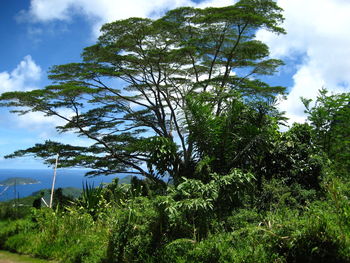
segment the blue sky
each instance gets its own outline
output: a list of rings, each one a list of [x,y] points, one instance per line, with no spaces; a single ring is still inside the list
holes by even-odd
[[[82,49],[94,43],[99,33],[98,29],[104,23],[133,16],[152,17],[160,17],[166,10],[187,5],[203,7],[208,6],[224,6],[234,3],[234,0],[205,0],[201,1],[179,0],[130,0],[126,1],[116,0],[2,0],[0,4],[0,93],[8,91],[33,89],[43,87],[49,83],[46,76],[48,68],[53,65],[79,61]],[[286,64],[275,77],[267,79],[272,85],[285,85],[290,92],[288,98],[280,103],[280,109],[286,111],[291,122],[304,120],[303,109],[299,97],[315,98],[318,89],[325,87],[333,92],[349,91],[350,75],[350,36],[348,32],[350,27],[350,0],[277,0],[278,4],[285,10],[284,14],[286,18],[284,26],[288,33],[284,36],[276,36],[264,31],[258,32],[257,37],[267,43],[270,47],[272,57],[282,58]],[[51,139],[79,145],[86,143],[83,139],[68,135],[58,135],[53,128],[61,122],[53,118],[45,118],[39,114],[18,117],[4,109],[0,109],[0,168],[20,168],[24,169],[45,167],[40,161],[32,158],[4,159],[3,156],[19,149],[29,147],[36,143]]]

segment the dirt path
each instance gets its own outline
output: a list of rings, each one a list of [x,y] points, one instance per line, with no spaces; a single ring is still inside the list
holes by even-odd
[[[48,261],[39,259],[35,259],[28,256],[25,256],[19,255],[5,251],[0,251],[0,263],[49,263],[49,262],[53,263],[52,261]]]

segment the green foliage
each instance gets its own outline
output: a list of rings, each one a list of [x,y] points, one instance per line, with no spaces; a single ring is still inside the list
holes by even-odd
[[[115,178],[112,182],[106,185],[103,190],[103,197],[107,202],[116,207],[122,206],[129,198],[130,196],[130,188],[128,185],[124,184],[119,184],[119,178]]]
[[[161,262],[175,262],[182,263],[189,262],[186,256],[188,252],[194,249],[195,240],[187,239],[183,238],[185,239],[177,239],[171,242],[170,242],[163,248],[161,256]]]
[[[234,167],[239,167],[243,169],[254,171],[261,166],[261,159],[272,146],[272,143],[278,135],[278,123],[283,119],[276,109],[274,100],[260,101],[262,100],[256,100],[248,102],[237,92],[232,92],[231,94],[227,94],[225,107],[218,113],[215,112],[216,104],[210,94],[203,93],[189,96],[187,100],[187,115],[190,120],[189,125],[190,134],[189,139],[195,146],[198,156],[203,161],[205,157],[211,159],[210,163],[211,171],[226,175]]]
[[[61,258],[63,261],[74,262],[78,261],[83,262],[99,262],[104,255],[104,250],[102,249],[106,244],[106,236],[107,232],[103,229],[103,225],[95,224],[92,217],[88,214],[84,214],[72,212],[65,214],[55,213],[47,209],[39,211],[35,218],[38,223],[41,234],[36,242],[38,244],[35,252],[38,256],[53,258]],[[50,246],[46,246],[49,242],[54,243]]]
[[[177,146],[173,141],[168,138],[160,137],[152,137],[147,139],[145,144],[148,149],[149,153],[149,159],[147,163],[148,169],[152,174],[156,171],[163,176],[167,173],[171,172],[174,168],[177,162]]]
[[[295,209],[303,209],[311,203],[325,196],[324,195],[323,191],[317,191],[314,189],[308,189],[297,183],[291,184],[286,184],[285,181],[277,179],[273,179],[269,181],[264,181],[261,192],[256,196],[254,206],[261,211],[275,211],[284,207]]]
[[[157,248],[159,248],[163,240],[163,223],[162,216],[156,208],[155,203],[149,199],[143,197],[139,197],[128,202],[123,209],[117,210],[113,216],[113,226],[111,230],[111,234],[108,246],[108,258],[109,262],[149,262],[157,253]]]
[[[76,200],[71,202],[71,206],[65,208],[73,212],[76,211],[80,211],[82,214],[87,213],[95,220],[99,217],[102,218],[104,217],[106,212],[109,205],[103,194],[103,186],[96,187],[92,184],[88,184],[88,182],[85,182],[85,186],[83,183],[83,191],[80,198]]]
[[[311,127],[307,124],[295,124],[286,132],[279,135],[273,143],[271,148],[266,153],[260,164],[260,171],[256,172],[266,179],[277,178],[287,184],[291,185],[296,183],[307,189],[319,189],[321,180],[323,175],[323,170],[327,163],[327,159],[322,154],[317,146],[313,144]]]
[[[329,95],[326,89],[321,89],[318,96],[315,101],[314,106],[310,106],[312,100],[303,99],[303,102],[306,108],[305,112],[308,114],[308,119],[313,129],[313,139],[320,149],[322,149],[335,164],[337,170],[342,172],[346,177],[350,169],[350,101],[350,93],[346,93]]]
[[[238,209],[233,211],[231,215],[224,219],[225,226],[224,226],[226,231],[231,232],[237,230],[254,225],[256,226],[260,224],[264,218],[263,214],[260,211],[260,213],[254,209]]]
[[[35,210],[33,219],[25,219],[9,222],[0,222],[0,247],[45,258],[53,258],[68,262],[101,262],[105,259],[110,262],[253,262],[350,262],[350,226],[349,222],[350,207],[348,202],[350,195],[349,184],[330,177],[324,185],[325,194],[322,201],[317,201],[311,190],[301,190],[296,186],[290,186],[283,184],[276,179],[264,185],[264,192],[273,191],[272,199],[265,201],[271,205],[259,210],[248,208],[238,208],[232,205],[231,214],[223,216],[219,210],[222,204],[216,203],[221,193],[231,194],[234,189],[240,189],[246,184],[250,184],[248,179],[242,179],[244,173],[236,171],[226,177],[215,175],[209,183],[205,184],[199,180],[187,179],[171,190],[167,196],[147,197],[129,197],[117,207],[110,207],[105,217],[94,220],[88,212],[55,212],[49,209]]]
[[[8,239],[9,238],[16,235],[21,233],[30,231],[31,229],[35,228],[35,224],[31,221],[26,219],[20,219],[12,222],[8,221],[0,221],[0,227],[1,225],[0,232],[0,248],[2,249],[6,248],[6,243]],[[8,247],[12,250],[16,249],[12,247]]]
[[[27,197],[29,198],[25,198],[17,200],[18,199],[5,202],[0,202],[0,220],[11,220],[23,218],[30,214],[32,205],[34,198],[32,197]]]
[[[190,240],[182,239],[174,241],[166,246],[164,252],[164,262],[267,262],[349,262],[350,256],[348,248],[348,243],[343,238],[345,233],[341,234],[342,226],[335,222],[335,212],[328,202],[317,202],[310,206],[309,212],[301,213],[295,210],[280,209],[262,216],[243,210],[237,213],[230,219],[231,223],[237,227],[233,231],[211,235],[206,239],[198,243]]]
[[[191,179],[186,179],[176,187],[172,189],[161,204],[162,208],[167,216],[174,237],[181,238],[191,238],[194,240],[199,240],[207,236],[211,228],[211,221],[218,217],[222,217],[224,213],[228,213],[240,206],[244,199],[245,195],[249,190],[254,179],[253,175],[248,173],[246,174],[238,170],[233,170],[229,175],[223,176],[212,174],[212,180],[206,184],[199,180]]]
[[[95,263],[100,262],[105,256],[106,251],[103,249],[106,245],[107,232],[104,226],[100,224],[96,224],[88,214],[68,213],[55,212],[49,209],[34,210],[33,217],[5,223],[5,226],[1,228],[0,232],[1,248],[11,250],[23,254],[29,254],[43,258],[60,260],[66,262],[84,262]]]

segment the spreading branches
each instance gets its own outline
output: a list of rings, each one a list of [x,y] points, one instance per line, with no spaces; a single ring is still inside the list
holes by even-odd
[[[95,45],[85,48],[82,57],[84,62],[55,66],[51,69],[49,77],[54,83],[44,89],[27,92],[4,93],[0,98],[4,106],[11,107],[17,114],[25,114],[32,111],[39,112],[62,119],[66,123],[56,128],[62,133],[71,132],[89,140],[88,145],[76,149],[76,157],[69,156],[66,161],[67,165],[78,165],[109,173],[131,172],[138,173],[151,179],[167,175],[177,179],[191,174],[196,163],[203,154],[200,149],[202,138],[196,134],[201,126],[201,120],[215,119],[219,122],[226,118],[235,96],[240,93],[243,101],[257,100],[265,101],[284,90],[280,87],[271,87],[256,79],[259,75],[272,74],[282,62],[269,58],[268,46],[256,40],[254,34],[261,27],[278,34],[285,31],[279,26],[283,19],[280,9],[273,0],[241,0],[236,5],[219,8],[200,9],[185,7],[169,11],[162,18],[155,20],[140,18],[130,18],[106,24],[101,28],[101,35]],[[206,105],[205,116],[198,116],[189,110],[194,104],[187,104],[200,96],[202,105]],[[30,153],[45,159],[44,144],[18,152],[11,156],[18,156]],[[60,149],[68,149],[67,155],[72,150],[66,145],[60,145]]]

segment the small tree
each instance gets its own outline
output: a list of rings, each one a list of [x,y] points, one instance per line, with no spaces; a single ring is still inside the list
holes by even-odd
[[[313,136],[314,140],[317,144],[337,166],[342,171],[346,173],[350,172],[350,93],[343,93],[328,95],[328,91],[322,88],[319,92],[319,96],[316,98],[314,106],[310,106],[311,100],[303,98],[303,102],[306,108],[305,112],[308,114],[308,119],[313,129]]]
[[[55,66],[51,69],[49,77],[54,83],[43,89],[26,92],[12,92],[3,94],[0,98],[4,106],[17,107],[16,113],[42,112],[49,116],[56,116],[66,121],[65,125],[56,128],[61,132],[74,132],[95,142],[86,146],[73,146],[50,141],[9,155],[13,157],[32,153],[52,164],[54,154],[60,153],[61,166],[80,166],[94,169],[89,175],[120,173],[138,174],[158,182],[160,176],[168,175],[176,179],[193,174],[196,163],[212,149],[205,148],[199,133],[201,129],[205,135],[203,139],[216,138],[222,131],[234,128],[230,136],[231,141],[237,129],[241,132],[251,131],[236,128],[240,125],[233,121],[230,125],[223,124],[240,116],[248,118],[244,111],[248,110],[255,116],[246,122],[252,127],[254,122],[261,120],[249,139],[233,146],[245,149],[259,133],[271,111],[269,107],[244,107],[239,104],[262,105],[284,91],[283,87],[271,87],[256,78],[260,75],[273,74],[282,61],[269,58],[269,50],[265,44],[255,39],[255,31],[263,28],[278,34],[285,32],[279,25],[282,21],[281,9],[271,0],[242,0],[234,5],[225,7],[200,9],[185,7],[169,11],[160,19],[129,18],[104,25],[101,30],[102,34],[96,44],[85,49],[82,55],[83,62]],[[212,157],[220,162],[221,156],[214,152]],[[60,109],[69,110],[70,115],[64,115]],[[200,103],[198,113],[195,102],[199,99]],[[217,151],[223,144],[213,144]],[[219,131],[211,129],[217,125]],[[231,113],[237,117],[228,118]],[[233,165],[223,161],[226,166]],[[223,171],[231,170],[226,167]]]

